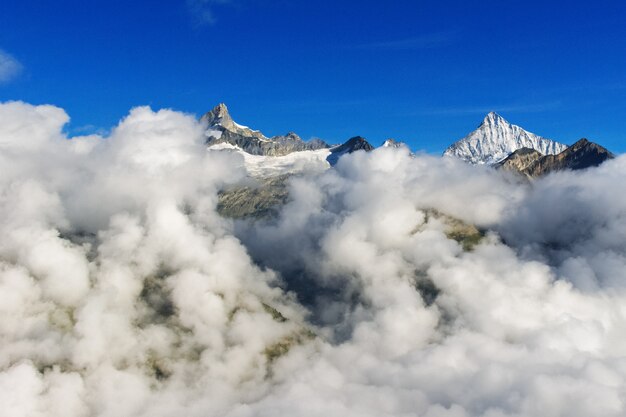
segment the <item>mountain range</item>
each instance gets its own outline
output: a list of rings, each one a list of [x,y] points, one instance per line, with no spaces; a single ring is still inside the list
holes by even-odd
[[[554,171],[569,169],[576,170],[598,165],[615,156],[610,152],[601,146],[583,138],[571,146],[528,132],[521,127],[510,123],[495,112],[489,112],[476,129],[463,138],[450,145],[442,154],[446,157],[455,157],[471,164],[491,166],[499,170],[516,172],[527,178],[535,178]],[[375,148],[364,137],[356,136],[339,145],[331,145],[320,139],[304,141],[296,133],[290,132],[284,135],[268,137],[259,131],[236,123],[232,118],[226,105],[221,103],[200,118],[206,126],[206,144],[211,148],[217,149],[227,147],[245,153],[247,163],[256,164],[255,172],[281,174],[289,173],[289,167],[302,165],[306,161],[313,161],[318,164],[325,161],[329,167],[335,165],[342,155],[358,151],[370,151]],[[380,146],[385,147],[401,147],[407,145],[389,138]]]
[[[320,139],[313,139],[309,141],[303,141],[297,134],[290,132],[284,135],[268,138],[259,131],[236,123],[231,116],[225,103],[221,103],[201,117],[201,121],[206,124],[207,128],[205,134],[207,138],[206,143],[209,147],[222,144],[227,144],[251,155],[274,157],[286,156],[297,152],[327,150],[328,154],[326,160],[332,167],[342,155],[359,150],[370,151],[375,148],[365,139],[357,135],[340,145],[332,146]]]
[[[333,166],[346,154],[362,151],[369,152],[376,148],[364,138],[357,135],[338,145],[331,145],[321,140],[304,141],[293,131],[282,136],[267,137],[259,131],[236,123],[230,115],[225,104],[220,104],[200,118],[206,126],[206,143],[210,150],[237,152],[243,156],[247,172],[254,181],[222,190],[219,195],[218,210],[223,216],[233,218],[271,218],[276,216],[280,207],[288,201],[288,177],[305,172],[321,172]],[[599,165],[603,162],[614,157],[612,153],[595,143],[582,139],[570,146],[538,136],[510,123],[492,111],[484,119],[478,128],[446,149],[442,157],[458,158],[470,164],[487,165],[496,170],[513,173],[517,176],[530,180],[551,172],[570,169],[577,170]],[[390,138],[380,146],[387,148],[409,148],[403,143]]]
[[[607,149],[584,138],[569,146],[537,135],[509,122],[494,112],[489,112],[476,130],[453,144],[444,151],[444,156],[452,156],[473,164],[483,164],[490,165],[497,169],[518,173],[530,179],[545,175],[551,172],[563,170],[577,170],[599,165],[603,162],[614,157]]]

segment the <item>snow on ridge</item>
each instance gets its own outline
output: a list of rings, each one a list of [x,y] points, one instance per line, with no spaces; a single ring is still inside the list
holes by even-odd
[[[243,157],[246,170],[250,176],[266,178],[279,175],[306,172],[320,172],[328,169],[330,165],[327,159],[330,154],[329,148],[293,152],[283,156],[272,156],[254,155],[246,152],[237,146],[227,143],[220,143],[207,147],[211,151],[228,151],[240,153]]]
[[[524,148],[534,149],[544,154],[558,154],[568,147],[558,142],[539,136],[525,130],[519,126],[511,124],[496,113],[490,112],[485,118],[479,127],[468,135],[447,148],[443,155],[453,156],[474,164],[494,164],[504,159],[517,149]]]

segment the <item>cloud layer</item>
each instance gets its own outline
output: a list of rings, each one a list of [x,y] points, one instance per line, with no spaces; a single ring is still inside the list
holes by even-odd
[[[246,180],[245,160],[234,153],[205,150],[202,125],[192,116],[169,110],[133,109],[107,137],[89,136],[66,139],[61,128],[70,119],[61,108],[13,102],[0,104],[0,300],[0,402],[5,416],[428,416],[621,416],[625,413],[626,284],[626,202],[623,187],[626,165],[623,156],[583,173],[558,173],[530,185],[483,167],[472,167],[451,159],[410,155],[406,149],[386,148],[345,156],[334,169],[301,175],[290,181],[290,200],[275,220],[254,223],[229,221],[216,214],[217,192],[224,186]],[[485,237],[469,251],[449,231],[465,223],[477,225]]]

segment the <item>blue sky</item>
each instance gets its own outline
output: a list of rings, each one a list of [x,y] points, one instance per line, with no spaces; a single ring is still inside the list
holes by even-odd
[[[149,105],[156,109],[166,107],[201,115],[219,102],[227,103],[235,120],[272,135],[295,131],[306,139],[317,136],[335,144],[357,134],[367,137],[376,146],[389,136],[408,142],[413,149],[438,152],[476,127],[491,109],[532,132],[567,143],[586,136],[617,152],[626,152],[626,2],[528,1],[418,1],[180,0],[70,0],[46,1],[0,1],[0,101],[21,100],[36,104],[49,103],[63,107],[73,119],[67,130],[74,135],[110,128],[134,106]]]

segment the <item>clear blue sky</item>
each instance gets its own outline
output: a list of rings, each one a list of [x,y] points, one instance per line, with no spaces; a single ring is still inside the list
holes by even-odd
[[[476,127],[490,109],[535,133],[567,143],[585,136],[617,152],[626,152],[626,1],[489,1],[251,0],[136,0],[132,1],[112,0],[0,0],[0,60],[13,60],[14,70],[0,74],[0,99],[55,104],[66,109],[73,119],[68,129],[72,134],[110,128],[134,106],[168,107],[201,115],[219,102],[227,103],[235,120],[272,135],[295,131],[304,138],[320,137],[336,144],[358,133],[377,145],[389,136],[408,142],[413,149],[438,152]]]

